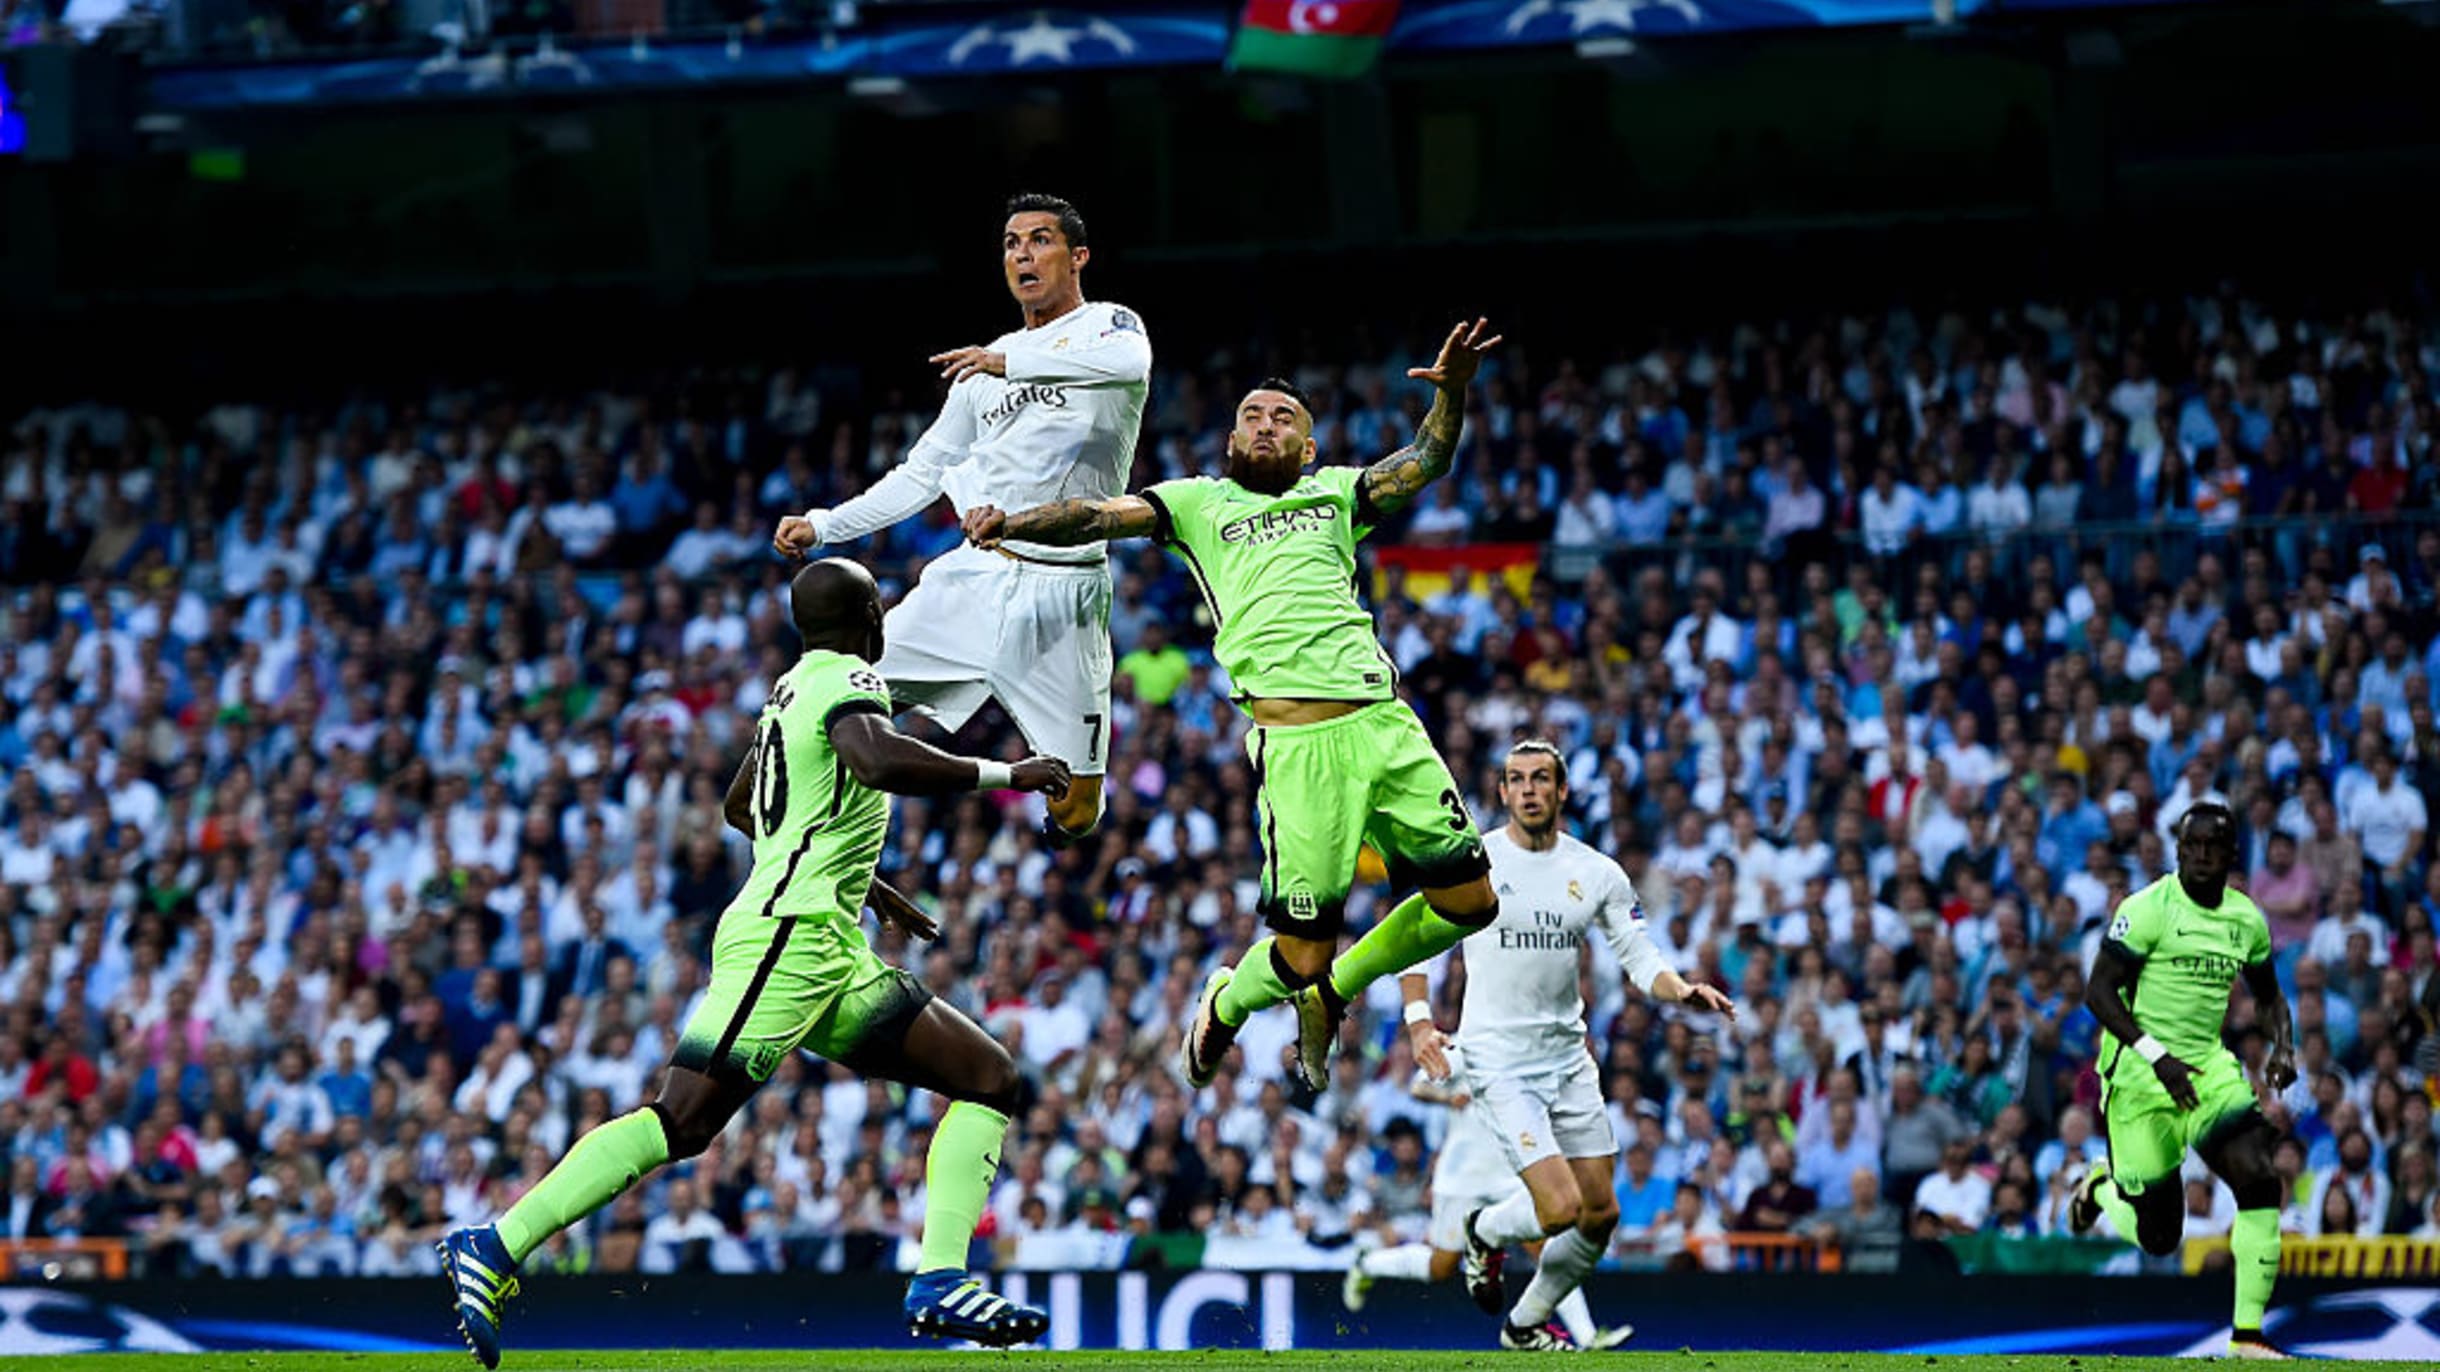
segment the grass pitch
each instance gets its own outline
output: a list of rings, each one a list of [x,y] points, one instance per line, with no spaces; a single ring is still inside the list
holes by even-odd
[[[508,1350],[501,1372],[924,1372],[1472,1372],[1533,1366],[1539,1358],[1488,1348],[1476,1351],[1351,1350],[1272,1353],[1225,1350],[1187,1352],[1027,1351],[1000,1353],[703,1350],[611,1352],[520,1351]],[[1926,1372],[2178,1372],[2194,1365],[2177,1359],[2044,1355],[1946,1357],[1908,1355],[1644,1351],[1595,1355],[1610,1372]],[[29,1372],[466,1372],[479,1366],[464,1354],[256,1353],[86,1355],[9,1361]]]

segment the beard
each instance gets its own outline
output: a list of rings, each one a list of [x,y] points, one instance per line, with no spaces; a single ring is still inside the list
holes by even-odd
[[[1256,452],[1249,443],[1242,444],[1233,433],[1228,444],[1225,474],[1244,488],[1263,494],[1280,495],[1293,486],[1302,469],[1302,461],[1292,461],[1280,447],[1267,455]]]

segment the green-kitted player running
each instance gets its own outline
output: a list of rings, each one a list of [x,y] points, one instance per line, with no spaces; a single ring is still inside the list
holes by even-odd
[[[874,876],[890,817],[886,792],[917,794],[996,788],[1062,794],[1070,778],[1064,762],[1040,757],[1009,764],[949,755],[894,730],[888,687],[873,666],[884,647],[879,594],[869,573],[855,563],[833,558],[806,566],[791,583],[791,611],[807,651],[776,684],[757,722],[754,743],[725,796],[724,818],[753,842],[753,872],[717,924],[710,985],[682,1034],[657,1100],[588,1132],[550,1172],[492,1225],[457,1230],[439,1244],[465,1342],[486,1369],[499,1364],[501,1303],[516,1292],[515,1268],[553,1235],[596,1211],[665,1162],[698,1156],[789,1054],[802,1047],[861,1071],[949,1096],[926,1160],[927,1203],[918,1270],[906,1298],[911,1331],[1002,1346],[1039,1339],[1048,1317],[990,1292],[966,1273],[966,1254],[992,1182],[1020,1078],[1009,1053],[976,1024],[872,952],[858,920],[865,906],[921,938],[937,934],[928,916]]]
[[[2177,1251],[2185,1209],[2179,1170],[2190,1147],[2232,1188],[2239,1210],[2230,1235],[2236,1293],[2230,1356],[2261,1359],[2286,1357],[2263,1333],[2263,1320],[2279,1268],[2282,1187],[2271,1162],[2279,1130],[2263,1115],[2246,1068],[2221,1040],[2232,984],[2243,976],[2272,1045],[2263,1073],[2274,1092],[2295,1081],[2292,1022],[2274,972],[2268,926],[2255,901],[2225,884],[2237,856],[2236,821],[2226,805],[2205,800],[2184,813],[2176,829],[2177,870],[2124,899],[2115,913],[2090,979],[2086,1002],[2113,1039],[2101,1054],[2108,1163],[2089,1172],[2073,1195],[2070,1228],[2084,1234],[2106,1212],[2119,1232],[2156,1256]]]
[[[1500,340],[1480,320],[1453,329],[1433,366],[1409,371],[1437,394],[1411,445],[1370,466],[1305,469],[1316,455],[1309,404],[1289,381],[1266,380],[1240,401],[1223,476],[1161,482],[1137,496],[1057,502],[1010,515],[986,505],[967,512],[964,531],[984,548],[1006,539],[1061,545],[1152,535],[1185,559],[1217,623],[1215,654],[1254,725],[1247,743],[1258,786],[1258,830],[1265,857],[1260,910],[1274,935],[1255,944],[1236,967],[1211,973],[1183,1045],[1184,1073],[1198,1088],[1213,1079],[1240,1025],[1255,1011],[1294,998],[1299,1012],[1299,1071],[1316,1090],[1325,1082],[1329,1045],[1348,1004],[1374,981],[1419,964],[1492,922],[1498,912],[1483,846],[1454,781],[1413,711],[1395,696],[1397,674],[1355,592],[1356,542],[1449,469],[1457,446],[1468,387],[1483,355]],[[1361,848],[1368,842],[1385,858],[1393,884],[1418,888],[1340,957],[1338,943]]]

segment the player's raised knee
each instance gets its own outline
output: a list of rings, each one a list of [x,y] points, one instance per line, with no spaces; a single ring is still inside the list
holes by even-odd
[[[1443,886],[1424,885],[1421,892],[1434,914],[1452,923],[1472,928],[1486,927],[1498,918],[1499,898],[1487,871],[1459,884]]]
[[[1003,1046],[994,1041],[990,1053],[979,1056],[973,1066],[974,1078],[970,1100],[1005,1115],[1013,1115],[1019,1106],[1022,1083],[1021,1074],[1013,1058]]]
[[[669,1160],[675,1162],[694,1158],[703,1153],[725,1124],[725,1119],[710,1118],[705,1112],[691,1109],[670,1110],[657,1104],[652,1107],[660,1113],[669,1151]]]
[[[1336,948],[1335,940],[1308,939],[1280,933],[1273,938],[1271,952],[1274,971],[1286,985],[1299,989],[1314,984],[1329,971]]]

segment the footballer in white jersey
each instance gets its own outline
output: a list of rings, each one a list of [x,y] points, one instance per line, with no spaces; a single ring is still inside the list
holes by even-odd
[[[1103,500],[1126,494],[1146,400],[1153,353],[1141,317],[1124,307],[1084,299],[1079,275],[1090,257],[1084,221],[1073,206],[1052,196],[1024,195],[1011,200],[1002,239],[1004,277],[1025,324],[985,345],[935,355],[951,388],[937,418],[894,469],[852,500],[781,520],[773,545],[786,556],[801,557],[826,544],[850,541],[919,514],[945,493],[960,516],[979,505],[1019,510],[1064,499]],[[1049,837],[1062,844],[1088,833],[1099,820],[1109,730],[1111,581],[1104,544],[1051,548],[1012,541],[988,550],[964,543],[933,561],[887,618],[882,672],[897,708],[920,708],[951,730],[961,726],[989,699],[998,698],[1034,752],[1066,760],[1075,777],[1066,796],[1051,803]]]
[[[1637,989],[1656,1001],[1734,1016],[1733,1003],[1717,988],[1690,983],[1670,967],[1645,930],[1632,884],[1615,862],[1560,831],[1566,784],[1563,757],[1548,741],[1528,740],[1513,747],[1503,765],[1499,792],[1509,820],[1483,840],[1499,902],[1496,921],[1463,944],[1467,979],[1461,1005],[1462,1060],[1454,1065],[1431,1015],[1426,975],[1405,976],[1408,1030],[1417,1062],[1429,1072],[1458,1076],[1526,1190],[1470,1213],[1463,1227],[1467,1286],[1488,1313],[1498,1309],[1506,1247],[1548,1236],[1533,1281],[1506,1319],[1500,1342],[1514,1348],[1535,1348],[1557,1300],[1579,1285],[1606,1248],[1619,1216],[1612,1184],[1619,1145],[1601,1096],[1598,1068],[1589,1049],[1579,978],[1586,936],[1596,931],[1609,943],[1623,973]]]

